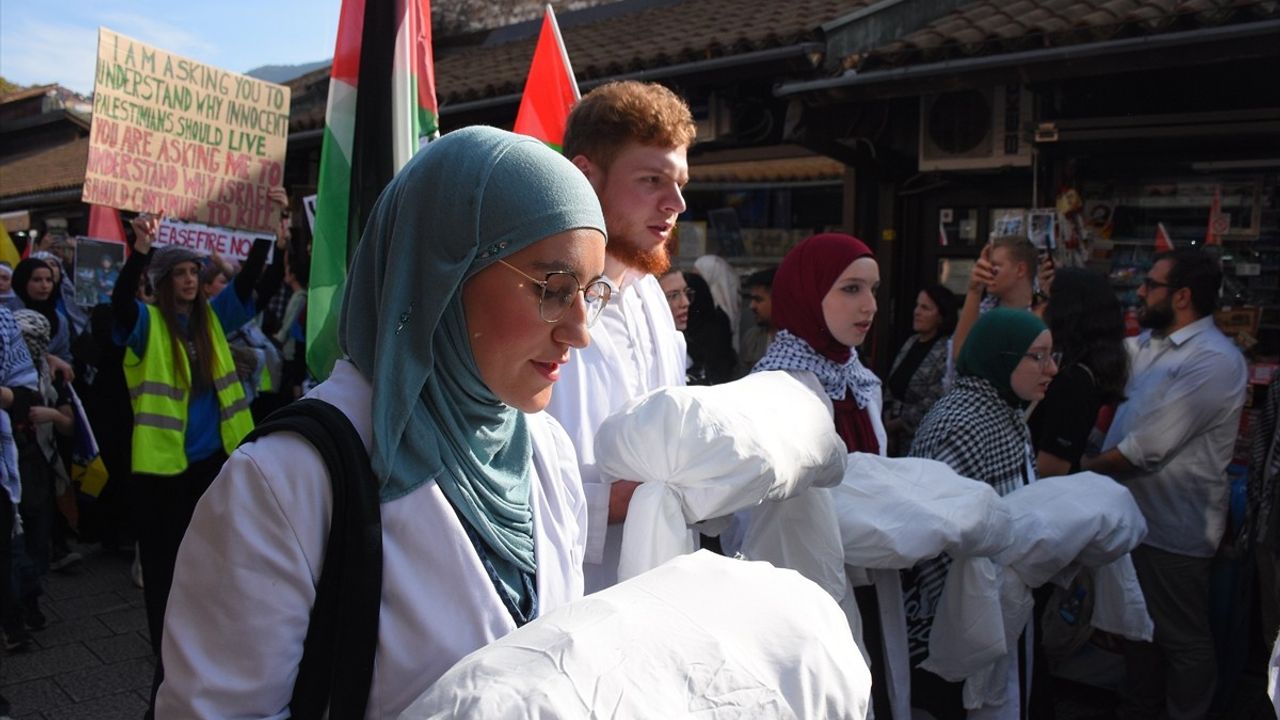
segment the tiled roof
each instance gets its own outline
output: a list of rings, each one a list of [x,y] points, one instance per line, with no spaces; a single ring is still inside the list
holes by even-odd
[[[1150,35],[1280,17],[1280,0],[981,0],[963,6],[894,42],[868,52],[857,53],[844,59],[843,67],[865,70],[968,57]]]
[[[39,192],[77,187],[83,184],[86,170],[89,145],[88,136],[67,143],[9,160],[0,165],[0,197],[11,197]]]
[[[18,101],[26,98],[45,95],[57,87],[54,83],[49,85],[37,86],[15,91],[4,95],[0,95],[0,104]]]
[[[751,0],[680,0],[676,2],[642,4],[632,11],[610,13],[597,20],[573,24],[568,14],[561,16],[561,31],[578,82],[709,59],[726,57],[822,39],[820,25],[869,4],[873,0],[792,0],[768,3]],[[537,39],[536,33],[524,39],[495,45],[475,45],[454,49],[438,49],[435,66],[437,97],[444,113],[448,105],[520,93],[524,84]],[[294,131],[318,127],[323,123],[323,100],[294,109],[290,130]],[[297,99],[303,90],[300,81],[318,82],[313,78],[291,82]]]
[[[746,0],[686,0],[680,3],[649,7],[583,25],[562,27],[562,36],[579,82],[659,67],[733,55],[820,39],[819,25],[868,4],[871,0],[795,0],[763,3]],[[536,37],[493,47],[474,47],[440,58],[436,66],[437,90],[441,105],[521,92],[536,42]]]

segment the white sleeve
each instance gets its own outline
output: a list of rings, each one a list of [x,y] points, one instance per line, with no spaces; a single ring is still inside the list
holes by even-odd
[[[562,493],[569,508],[576,526],[573,541],[573,556],[579,564],[579,574],[588,542],[589,515],[588,510],[589,496],[581,480],[577,454],[570,438],[560,423],[552,416],[546,413],[541,413],[533,417],[545,423],[550,432],[551,441],[554,447],[554,465],[548,463],[550,471],[555,475],[557,486],[556,490]]]
[[[322,559],[318,557],[328,526],[330,495],[328,483],[321,479],[310,492],[291,498],[279,498],[266,479],[284,472],[266,473],[245,449],[235,452],[199,503],[178,554],[174,579],[167,606],[163,644],[165,676],[156,701],[157,717],[190,718],[286,718],[315,595],[315,582]],[[320,459],[297,438],[280,437],[259,442],[276,452],[260,452],[270,468],[270,457],[289,457],[289,477],[327,478]],[[307,527],[296,528],[291,516],[320,512]]]
[[[596,347],[582,350],[575,350],[571,362],[563,367],[560,380],[556,383],[546,413],[558,421],[575,452],[585,500],[585,562],[595,564],[602,563],[608,523],[608,511],[611,482],[601,478],[595,464],[594,449],[595,432],[607,411],[609,400],[609,385],[600,377],[609,371]]]

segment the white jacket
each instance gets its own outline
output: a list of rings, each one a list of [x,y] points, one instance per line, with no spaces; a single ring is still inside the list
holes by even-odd
[[[622,478],[603,476],[597,466],[594,450],[596,433],[603,421],[631,400],[660,387],[685,385],[686,345],[682,334],[676,328],[659,283],[651,274],[634,279],[615,295],[592,330],[590,346],[573,352],[571,361],[563,367],[546,412],[554,416],[565,429],[577,450],[589,517],[584,571],[588,593],[616,584],[623,525],[608,527],[608,508],[611,483]],[[651,353],[644,352],[645,347],[653,348]]]
[[[293,434],[267,436],[236,451],[199,503],[180,550],[167,610],[162,652],[166,675],[157,699],[157,718],[285,718],[320,573],[331,513],[331,489],[321,458],[309,444]],[[379,633],[367,718],[395,717],[460,658],[515,629],[458,518],[433,482],[381,506],[384,563]],[[574,451],[563,431],[548,415],[529,415],[536,481],[532,485],[539,610],[542,614],[582,596],[581,566],[586,514]],[[370,385],[350,363],[339,362],[330,378],[309,394],[337,406],[349,417],[368,448],[370,440]]]

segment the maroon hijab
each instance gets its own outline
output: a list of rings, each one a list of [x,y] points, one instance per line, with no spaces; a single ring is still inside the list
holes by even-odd
[[[778,269],[772,287],[772,320],[777,330],[786,330],[803,340],[817,353],[834,362],[842,364],[850,359],[851,349],[834,338],[827,327],[822,310],[822,301],[835,282],[851,263],[863,257],[875,258],[870,248],[853,236],[837,233],[821,233],[805,239],[788,252]],[[851,396],[833,400],[835,411],[835,427],[850,452],[879,453],[879,445],[867,409],[859,408]]]

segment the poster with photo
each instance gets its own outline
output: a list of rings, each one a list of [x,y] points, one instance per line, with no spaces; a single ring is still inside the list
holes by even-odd
[[[120,243],[80,237],[76,241],[74,268],[75,292],[75,300],[78,305],[89,307],[102,303],[109,303],[111,294],[124,263],[125,246]]]
[[[1043,252],[1051,252],[1056,250],[1056,226],[1057,212],[1053,209],[1040,209],[1027,212],[1027,219],[1026,223],[1028,240],[1039,250]]]

